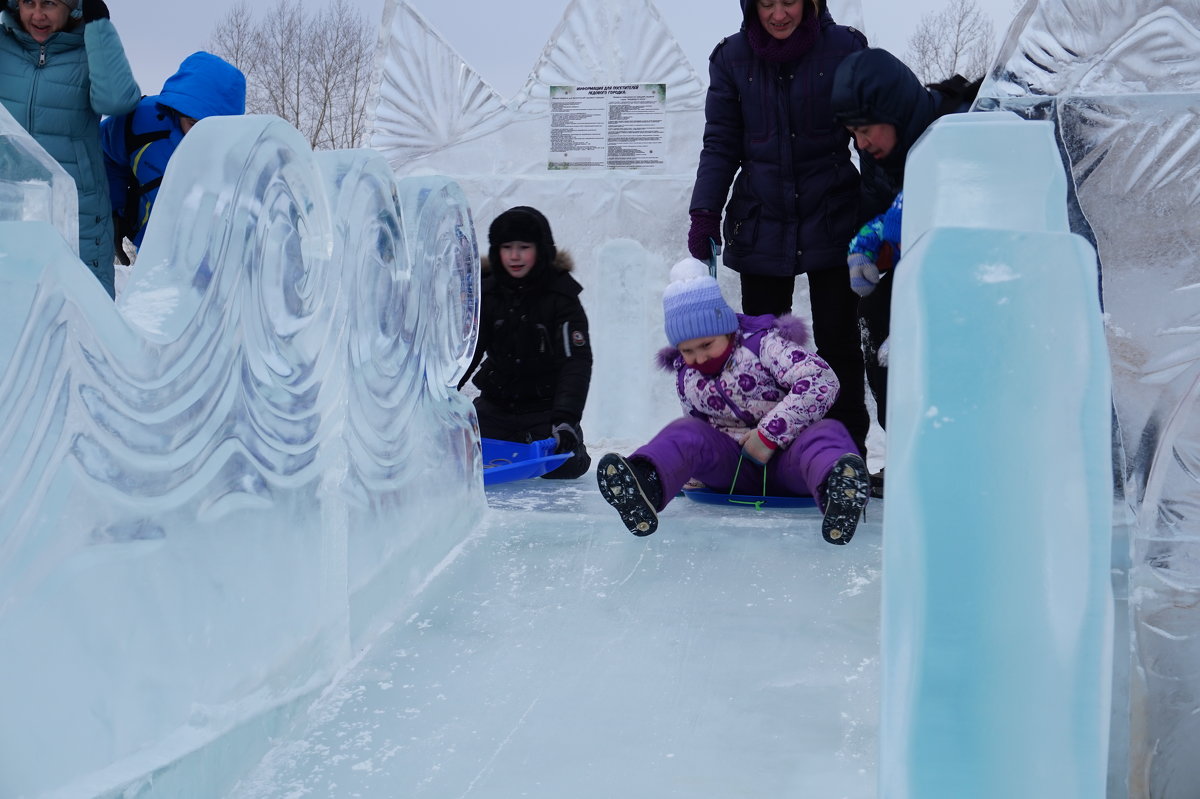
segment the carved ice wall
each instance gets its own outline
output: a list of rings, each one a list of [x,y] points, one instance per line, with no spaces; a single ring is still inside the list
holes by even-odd
[[[596,346],[593,385],[638,384],[646,390],[623,392],[593,390],[582,421],[587,441],[647,438],[679,410],[664,374],[653,367],[651,354],[663,345],[660,296],[671,264],[685,254],[688,208],[701,143],[706,80],[697,74],[651,1],[570,2],[524,85],[511,100],[502,97],[404,0],[389,0],[384,10],[384,37],[379,62],[380,93],[372,146],[383,153],[399,175],[452,174],[469,199],[484,254],[488,224],[501,212],[514,205],[535,205],[549,216],[557,245],[573,255],[594,342],[620,342],[620,346]],[[633,170],[549,171],[550,85],[581,85],[666,83],[665,164],[647,173]],[[737,284],[728,270],[722,270],[728,296],[737,297]],[[736,29],[736,6],[729,6],[731,32]]]
[[[1115,588],[1128,600],[1128,614],[1117,627],[1130,646],[1117,648],[1115,696],[1127,700],[1115,704],[1111,797],[1182,799],[1200,792],[1200,760],[1194,755],[1200,735],[1200,437],[1200,229],[1196,227],[1200,197],[1200,1],[1185,0],[1029,0],[1014,23],[979,101],[980,108],[1007,108],[1030,118],[1054,120],[1073,183],[1073,228],[1097,243],[1114,387],[1116,485],[1124,500],[1115,510],[1119,532],[1114,541]]]
[[[322,689],[472,530],[483,509],[478,450],[470,405],[452,389],[474,342],[478,276],[476,245],[467,202],[455,183],[437,176],[396,181],[383,157],[369,150],[312,153],[297,131],[271,116],[203,120],[186,138],[171,162],[132,279],[115,307],[47,221],[0,221],[0,650],[0,795],[218,795],[258,756],[293,712]],[[31,162],[5,159],[1,181],[19,185]],[[47,188],[25,185],[35,198]]]

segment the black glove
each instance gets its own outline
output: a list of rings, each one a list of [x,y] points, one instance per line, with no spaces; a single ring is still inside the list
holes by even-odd
[[[581,438],[579,430],[569,423],[559,423],[552,428],[552,435],[556,443],[555,454],[571,453],[579,446]]]
[[[85,24],[98,19],[108,19],[110,16],[108,7],[103,0],[81,0],[82,4],[82,17]]]

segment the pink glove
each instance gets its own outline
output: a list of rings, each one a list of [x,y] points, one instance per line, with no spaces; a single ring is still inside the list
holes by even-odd
[[[705,210],[694,210],[690,212],[691,224],[687,241],[689,253],[695,258],[706,263],[713,257],[712,244],[720,247],[722,243],[720,232],[721,213]]]

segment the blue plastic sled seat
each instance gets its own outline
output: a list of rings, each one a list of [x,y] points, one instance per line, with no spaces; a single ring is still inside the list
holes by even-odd
[[[481,438],[484,486],[541,476],[556,468],[571,457],[571,453],[554,454],[555,441],[552,437],[527,444],[488,438]]]
[[[752,506],[757,509],[772,508],[816,508],[816,499],[811,496],[779,496],[740,494],[733,494],[722,491],[716,491],[710,488],[684,488],[683,493],[689,500],[710,504]]]

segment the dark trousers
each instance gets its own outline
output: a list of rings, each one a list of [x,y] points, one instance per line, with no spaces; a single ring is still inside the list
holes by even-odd
[[[888,368],[879,364],[878,357],[879,348],[890,334],[890,307],[894,269],[884,272],[874,291],[859,301],[859,326],[867,380],[877,405],[877,419],[881,427],[886,428],[887,385]]]
[[[482,437],[527,444],[552,437],[550,411],[509,412],[478,396],[474,401]],[[572,457],[553,470],[543,475],[544,479],[574,479],[586,473],[592,463],[583,440],[582,428],[577,425],[581,441],[573,451]]]
[[[819,356],[828,363],[837,376],[841,386],[839,394],[827,417],[841,422],[849,432],[860,453],[866,455],[865,443],[870,424],[865,398],[864,363],[858,324],[858,297],[850,288],[848,271],[843,265],[808,273],[809,282],[813,340]],[[791,312],[795,278],[741,274],[740,278],[742,294],[742,313],[749,315],[771,314],[778,315]]]

